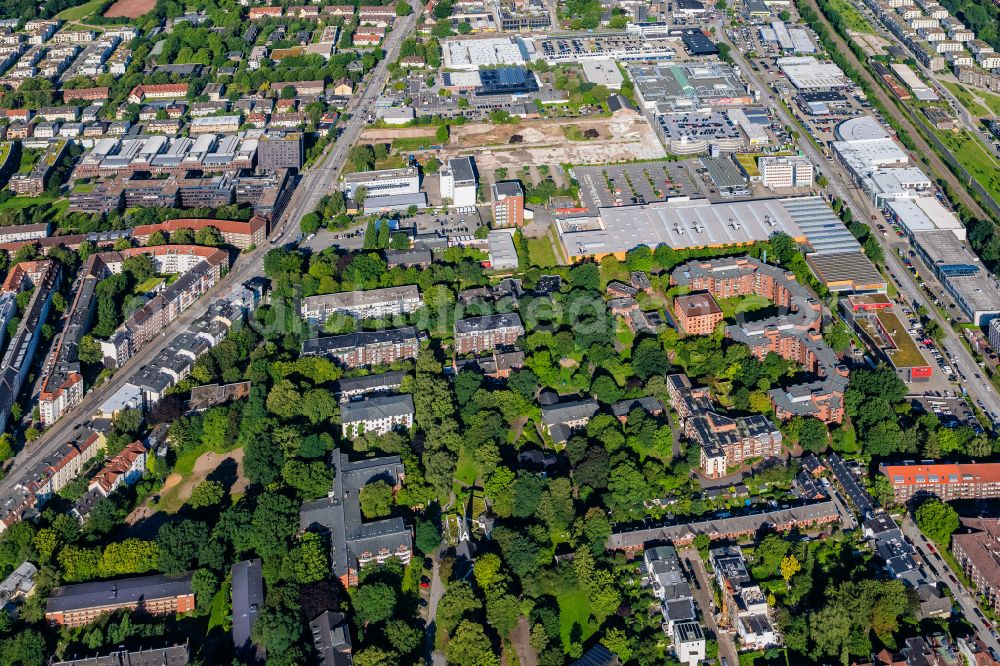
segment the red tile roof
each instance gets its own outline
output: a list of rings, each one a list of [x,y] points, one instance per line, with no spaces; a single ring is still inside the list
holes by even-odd
[[[924,479],[921,484],[931,483],[930,476],[937,475],[937,483],[981,483],[1000,482],[1000,463],[985,463],[953,464],[936,464],[882,465],[882,471],[894,485],[908,485],[917,483],[916,476],[920,475]],[[902,481],[897,482],[895,477],[902,477]]]

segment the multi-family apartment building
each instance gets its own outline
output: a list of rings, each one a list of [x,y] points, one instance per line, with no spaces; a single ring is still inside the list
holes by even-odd
[[[398,517],[367,522],[363,521],[358,495],[364,486],[376,480],[389,480],[397,488],[402,486],[406,474],[399,455],[351,462],[346,453],[337,450],[332,453],[333,464],[337,470],[332,487],[326,498],[303,504],[300,510],[300,531],[317,531],[328,535],[332,546],[331,555],[333,572],[345,586],[357,586],[360,568],[369,564],[383,564],[395,556],[405,565],[412,557],[413,536],[410,528]]]
[[[905,504],[916,496],[934,496],[946,501],[965,499],[986,499],[1000,497],[1000,463],[924,463],[909,462],[901,464],[880,466],[880,472],[887,477],[893,489],[894,499],[897,504]]]
[[[185,310],[201,296],[212,288],[221,277],[224,266],[228,268],[229,254],[225,250],[201,246],[169,245],[128,249],[117,252],[106,252],[98,255],[112,273],[121,272],[125,259],[140,254],[148,254],[153,260],[159,273],[182,273],[180,277],[136,311],[116,331],[109,340],[100,342],[106,363],[110,367],[120,367],[140,348],[156,337]]]
[[[381,435],[398,428],[407,429],[413,426],[414,410],[412,397],[408,394],[386,395],[367,397],[361,400],[341,404],[342,435],[348,438],[354,438],[366,433]]]
[[[178,578],[156,575],[56,587],[50,594],[46,604],[45,619],[52,626],[78,627],[91,623],[105,614],[121,610],[152,616],[165,616],[188,612],[195,609],[195,595],[191,585],[192,574],[188,573]]]
[[[525,333],[520,317],[514,313],[508,313],[462,319],[455,322],[453,343],[456,355],[477,354],[500,347],[511,346]]]
[[[85,467],[103,450],[106,440],[104,434],[96,431],[87,430],[75,441],[64,443],[54,452],[40,461],[26,474],[21,483],[22,487],[34,494],[39,503],[44,503],[78,477]]]
[[[134,228],[132,232],[133,239],[142,244],[146,244],[151,236],[158,231],[170,234],[182,228],[196,232],[202,228],[211,227],[219,231],[225,243],[242,250],[252,246],[260,246],[264,244],[267,238],[267,219],[256,215],[247,221],[195,218],[186,218],[170,220],[159,224],[141,225]]]
[[[340,379],[337,383],[335,392],[342,404],[363,396],[385,394],[399,389],[406,374],[402,371],[393,371],[384,373]]]
[[[816,417],[827,423],[840,423],[843,419],[843,395],[847,385],[847,369],[821,337],[821,304],[809,290],[797,282],[791,273],[749,257],[689,262],[675,269],[671,276],[671,283],[709,292],[718,299],[755,294],[762,296],[790,312],[766,319],[727,326],[726,336],[749,347],[756,357],[763,359],[771,352],[800,364],[809,372],[817,376],[817,380],[784,388],[771,389],[768,394],[778,418],[785,420],[799,415]]]
[[[700,446],[700,464],[703,474],[710,478],[720,478],[727,475],[728,471],[741,465],[750,460],[760,460],[780,457],[782,450],[782,436],[780,430],[766,416],[758,415],[732,417],[724,415],[714,406],[707,388],[694,388],[686,375],[674,374],[667,377],[667,390],[685,436]]]
[[[49,236],[51,229],[51,223],[44,223],[16,225],[0,227],[0,244],[7,243],[35,240]]]
[[[414,284],[405,286],[359,291],[343,292],[306,297],[302,299],[301,310],[302,317],[312,323],[322,323],[335,314],[346,315],[360,320],[390,317],[408,314],[422,307],[423,302],[418,289]]]
[[[672,635],[677,624],[687,622],[697,622],[698,616],[695,606],[692,590],[685,577],[675,548],[669,544],[646,549],[643,554],[643,559],[646,566],[648,581],[654,596],[660,603],[665,633]]]
[[[184,666],[189,663],[189,651],[187,643],[168,647],[132,650],[118,649],[97,657],[89,657],[78,659],[72,658],[65,661],[52,662],[50,666],[151,666],[155,665],[178,666]]]
[[[386,365],[399,360],[416,358],[420,350],[420,340],[414,327],[405,327],[378,331],[363,331],[342,335],[310,339],[303,342],[302,355],[327,356],[346,368],[357,368],[375,365]]]
[[[88,489],[106,497],[119,488],[134,484],[143,474],[146,467],[147,454],[146,449],[142,442],[136,441],[127,446],[108,461],[105,465],[91,480]]]
[[[723,311],[709,292],[695,292],[695,293],[680,295],[674,298],[673,311],[679,332],[686,335],[710,335],[718,324],[723,321]]]
[[[498,227],[521,227],[524,223],[524,205],[525,201],[523,189],[519,181],[501,181],[493,184],[491,189],[492,195],[492,209],[494,225]]]
[[[147,100],[161,100],[182,98],[187,96],[189,87],[187,83],[171,83],[169,84],[141,84],[136,86],[131,90],[127,99],[129,103],[140,104]]]
[[[997,518],[975,517],[962,517],[961,524],[964,529],[952,536],[952,553],[980,596],[984,597],[994,611],[1000,611],[1000,522]]]

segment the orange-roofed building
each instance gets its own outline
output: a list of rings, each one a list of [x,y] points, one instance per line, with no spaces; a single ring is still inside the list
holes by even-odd
[[[895,501],[903,505],[915,496],[934,496],[944,500],[996,498],[1000,496],[1000,463],[957,463],[923,464],[910,463],[898,465],[881,465],[880,470],[888,479],[893,489]]]
[[[103,469],[92,479],[89,485],[89,490],[95,490],[106,497],[123,485],[130,485],[140,478],[145,470],[146,462],[146,448],[140,441],[135,441],[127,446],[113,458],[107,462]]]
[[[226,243],[242,250],[252,245],[261,246],[267,239],[267,221],[265,217],[255,215],[248,221],[239,221],[201,218],[181,219],[170,220],[159,224],[143,225],[138,226],[133,229],[133,237],[140,243],[145,245],[153,234],[159,231],[169,234],[182,229],[188,229],[196,232],[204,227],[213,227],[217,229]]]
[[[174,99],[187,96],[188,90],[188,84],[184,83],[179,83],[175,84],[162,84],[138,85],[133,88],[129,95],[128,100],[131,103],[139,104],[148,99],[160,100],[165,99]]]

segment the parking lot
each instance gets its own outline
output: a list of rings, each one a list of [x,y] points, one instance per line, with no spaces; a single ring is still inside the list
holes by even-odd
[[[699,192],[691,181],[687,167],[684,163],[663,161],[633,164],[575,167],[571,171],[571,175],[579,182],[582,202],[590,210],[596,212],[597,208],[648,203],[656,201],[662,201],[671,196],[694,196]]]

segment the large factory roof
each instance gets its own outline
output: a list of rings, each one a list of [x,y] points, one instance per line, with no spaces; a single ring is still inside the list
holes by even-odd
[[[838,66],[831,62],[822,62],[811,56],[792,56],[794,57],[779,58],[776,63],[795,88],[799,90],[841,88],[849,85],[849,80]]]

